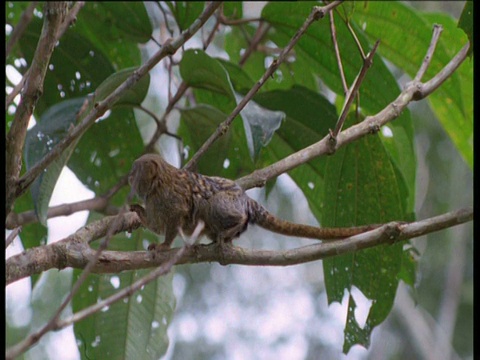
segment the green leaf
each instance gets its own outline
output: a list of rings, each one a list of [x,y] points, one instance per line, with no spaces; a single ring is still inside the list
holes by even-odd
[[[22,226],[22,230],[19,235],[22,244],[24,249],[29,249],[38,246],[46,244],[48,237],[47,228],[38,222],[35,222],[30,224],[25,224]],[[30,211],[34,208],[34,200],[33,202],[31,191],[27,191],[19,198],[15,201],[14,208],[15,213],[19,214],[23,212]],[[34,286],[38,279],[40,275],[32,275],[30,278],[32,287]]]
[[[305,58],[306,70],[317,74],[328,87],[336,93],[343,96],[343,89],[336,58],[330,34],[330,26],[328,21],[320,21],[309,27],[305,35],[298,42],[294,49],[298,54],[298,58]],[[308,2],[293,3],[287,2],[270,2],[263,8],[262,17],[271,24],[274,30],[271,37],[281,48],[286,45],[311,12],[314,5]],[[373,65],[370,69],[360,90],[360,101],[361,107],[370,113],[375,113],[383,109],[387,104],[398,96],[399,89],[394,78],[379,56],[375,56]],[[357,46],[345,24],[337,18],[336,24],[337,38],[342,39],[348,39],[348,41],[340,41],[339,46],[343,67],[348,84],[351,85],[361,68],[363,61],[359,52]],[[372,45],[367,40],[361,31],[355,30],[364,50],[368,52]]]
[[[235,100],[233,88],[227,73],[221,64],[216,60],[207,55],[205,52],[197,49],[190,49],[185,52],[180,63],[180,73],[182,78],[189,86],[207,90],[223,94]]]
[[[243,16],[243,2],[239,1],[227,1],[229,2],[224,2],[223,7],[223,14],[224,14],[226,18],[233,20],[234,19],[241,19]]]
[[[136,124],[134,113],[131,106],[140,105],[148,91],[150,78],[148,73],[121,97],[113,106],[111,111],[107,112],[104,116],[96,121],[82,137],[69,162],[70,167],[82,183],[97,194],[102,194],[118,182],[120,178],[129,172],[133,162],[143,149],[143,142]],[[95,93],[95,102],[99,101],[105,98],[130,76],[136,68],[122,70],[112,75],[101,84]]]
[[[473,169],[473,143],[474,139],[473,118],[474,97],[473,94],[473,60],[470,58],[464,61],[450,78],[439,88],[427,98],[434,113],[467,164]],[[465,45],[467,40],[461,30],[457,28],[455,23],[451,17],[443,14],[423,14],[423,16],[428,22],[435,23],[441,23],[444,29],[441,36],[442,44],[449,60],[445,59],[445,63],[455,56],[460,47],[454,47],[449,44],[455,43],[462,46]]]
[[[198,171],[203,174],[220,176],[234,179],[253,171],[255,167],[251,160],[246,142],[242,123],[234,121],[229,131],[216,141],[205,155],[201,157],[198,166]],[[181,124],[179,130],[179,134],[184,140],[185,145],[191,153],[195,153],[205,141],[226,118],[228,116],[213,106],[203,104],[192,108],[181,110],[182,118]]]
[[[27,171],[37,164],[51,149],[65,137],[70,127],[76,123],[77,114],[86,101],[86,98],[79,98],[62,102],[54,106],[45,112],[34,127],[28,131],[26,138],[24,151],[25,161]],[[48,207],[50,199],[59,176],[64,166],[68,160],[77,142],[73,142],[35,181],[31,187],[31,191],[37,217],[42,225],[46,226]]]
[[[471,45],[468,54],[471,58],[473,54],[473,43],[474,45],[473,36],[473,1],[466,1],[462,13],[458,22],[458,27],[462,29],[467,35]]]
[[[335,92],[339,96],[343,96],[343,89],[339,74],[337,61],[330,34],[330,26],[328,21],[321,21],[310,26],[305,35],[299,41],[294,49],[297,54],[296,59],[303,59],[299,68],[317,75],[329,89]],[[360,89],[360,102],[361,112],[366,115],[376,114],[397,97],[400,91],[395,78],[385,65],[381,57],[377,54]],[[392,132],[394,141],[388,148],[394,161],[404,177],[410,196],[407,202],[412,208],[414,203],[416,166],[414,152],[413,135],[413,126],[409,111],[406,110],[393,122],[388,125]],[[280,47],[284,47],[309,15],[314,5],[308,2],[291,3],[287,2],[269,2],[262,11],[262,17],[272,25],[271,39]],[[338,39],[347,39],[338,43],[347,82],[350,86],[360,70],[363,61],[359,53],[357,46],[345,24],[339,17],[335,17],[336,30]],[[361,27],[352,22],[357,36],[366,53],[371,46]],[[355,15],[359,9],[355,9]]]
[[[158,359],[165,353],[168,347],[167,329],[172,319],[175,306],[172,284],[172,273],[151,282],[125,300],[119,301],[75,324],[74,331],[82,358],[141,359],[154,358]],[[72,304],[74,312],[96,303],[100,299],[104,299],[122,289],[129,286],[152,270],[140,270],[108,275],[90,275],[79,291],[78,295],[73,298]],[[158,241],[157,236],[147,230],[139,229],[132,233],[131,237],[119,234],[112,238],[109,245],[109,249],[127,251],[144,250],[148,242]],[[75,270],[75,279],[81,271]]]
[[[104,55],[102,51],[92,44],[88,39],[83,36],[67,30],[52,55],[45,78],[44,89],[50,89],[49,91],[45,91],[38,101],[35,109],[35,113],[38,117],[47,109],[65,100],[88,95],[102,83],[114,70],[108,58]],[[25,59],[30,66],[35,50],[37,46],[39,34],[41,33],[42,23],[40,19],[34,18],[26,30],[21,42],[20,46]]]
[[[223,59],[217,58],[217,59],[225,69],[229,75],[232,84],[236,92],[240,93],[245,94],[254,86],[254,80],[240,67],[234,63]]]
[[[139,43],[145,43],[150,40],[153,28],[144,4],[139,2],[122,1],[124,2],[101,2],[89,4],[87,2],[86,6],[91,5],[95,10],[93,14],[94,18],[90,18],[90,23],[96,22],[102,24],[104,27],[106,35],[117,42],[121,39],[124,41],[129,41]],[[81,14],[84,10],[82,8]]]
[[[132,163],[141,153],[143,149],[143,142],[136,123],[133,110],[127,108],[122,107],[118,108],[114,108],[109,115],[92,125],[89,129],[82,137],[72,155],[68,165],[82,183],[98,195],[102,194],[113,186],[118,183],[119,179],[130,171]]]
[[[141,55],[138,43],[144,43],[150,39],[153,29],[149,18],[143,3],[139,2],[125,2],[120,4],[117,2],[87,2],[79,13],[75,26],[71,27],[67,32],[73,32],[87,39],[108,58],[116,70],[134,66],[138,66],[141,62]]]
[[[267,146],[276,130],[278,130],[282,122],[285,118],[285,113],[281,111],[275,111],[269,110],[260,106],[251,99],[241,112],[245,129],[245,133],[247,138],[247,142],[251,158],[255,160],[257,159],[262,148],[263,147]],[[241,96],[237,96],[237,102],[241,101]]]
[[[135,67],[133,68],[123,69],[111,75],[101,83],[95,91],[95,101],[98,102],[105,99],[108,96],[139,68]],[[113,106],[128,105],[140,105],[145,98],[150,84],[150,74],[146,74],[131,88],[126,91],[122,97]]]
[[[204,2],[183,2],[173,1],[171,2],[167,2],[167,4],[175,17],[175,18],[180,29],[182,31],[188,28],[199,16],[202,12],[204,7]]]
[[[278,90],[257,94],[254,100],[266,108],[282,111],[286,114],[286,118],[273,137],[271,142],[262,153],[262,158],[267,165],[280,160],[322,139],[335,124],[337,119],[337,115],[335,107],[319,94],[301,86],[295,86],[288,91]],[[323,195],[323,189],[325,158],[323,157],[311,161],[293,170],[288,173],[304,193],[312,210],[319,221],[321,220],[321,211],[319,198]]]
[[[427,81],[443,68],[467,41],[467,37],[451,17],[444,14],[422,14],[399,2],[369,2],[364,6],[357,6],[354,17],[356,23],[364,27],[366,35],[371,39],[381,39],[379,52],[395,65],[413,77],[419,69],[430,43],[433,24],[442,24],[443,30],[428,69],[422,81]],[[469,166],[473,167],[473,62],[466,60],[444,84],[428,97],[432,109]]]
[[[242,98],[234,92],[228,73],[219,61],[208,56],[205,52],[198,50],[188,50],[185,53],[180,64],[180,72],[183,79],[188,85],[196,88],[195,95],[197,102],[214,106],[219,110],[225,113],[230,113]],[[254,124],[251,117],[247,118],[244,115],[252,111],[252,104],[250,110],[244,109],[241,114],[247,135],[249,149],[252,160],[255,160],[255,155],[259,153],[259,148],[268,142],[268,138],[275,126],[271,125]]]
[[[181,109],[181,128],[179,132],[182,136],[184,143],[188,144],[189,150],[197,151],[201,146],[222,122],[226,119],[227,115],[215,108],[207,105],[200,105],[195,107],[185,109]],[[217,175],[222,171],[231,139],[232,133],[228,132],[215,142],[211,147],[209,153],[216,154],[215,157],[204,156],[199,160],[198,167],[202,173],[209,175]]]
[[[374,135],[360,139],[342,148],[333,156],[328,158],[325,173],[322,225],[330,227],[342,227],[387,222],[393,220],[403,220],[405,215],[401,205],[406,200],[402,200],[401,183],[403,179],[399,177],[390,158],[378,136]],[[328,299],[329,303],[342,301],[345,288],[350,292],[355,285],[372,303],[365,326],[361,329],[354,318],[355,304],[350,296],[345,332],[344,352],[347,353],[353,345],[358,344],[368,347],[371,331],[386,318],[392,307],[402,268],[403,254],[403,244],[399,243],[393,245],[384,245],[324,260],[323,265]]]

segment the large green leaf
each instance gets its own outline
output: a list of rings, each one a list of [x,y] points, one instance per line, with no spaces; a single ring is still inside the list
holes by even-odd
[[[123,69],[111,75],[101,83],[95,91],[95,103],[105,99],[109,95],[129,77],[133,74],[137,67],[133,67],[131,68]],[[150,83],[150,74],[147,74],[140,79],[134,86],[126,91],[114,105],[114,106],[127,105],[140,105],[146,96]]]
[[[44,86],[45,91],[38,101],[35,110],[35,114],[40,115],[47,109],[60,102],[69,99],[84,96],[90,93],[100,85],[114,70],[109,60],[100,49],[83,36],[71,31],[67,31],[62,37],[60,42],[53,52],[50,63],[45,77]],[[41,19],[34,19],[26,30],[24,35],[20,44],[21,49],[28,64],[31,64],[41,30],[42,24]]]
[[[322,96],[306,88],[300,86],[296,86],[287,91],[278,90],[261,93],[255,96],[255,101],[265,107],[282,111],[286,114],[286,119],[274,136],[271,143],[263,152],[263,160],[268,164],[275,162],[320,140],[327,134],[329,129],[333,128],[337,119],[336,108]],[[289,172],[292,178],[302,190],[307,198],[311,208],[319,221],[321,213],[318,196],[323,193],[323,183],[325,158],[319,158],[311,161]]]
[[[203,174],[220,176],[234,179],[253,171],[255,167],[249,156],[249,152],[244,134],[243,123],[234,121],[231,126],[228,132],[215,142],[209,150],[200,160],[198,166],[198,171]],[[191,108],[181,110],[182,118],[179,132],[190,152],[194,153],[226,118],[227,115],[211,105],[202,104]]]
[[[86,95],[98,87],[100,83],[117,69],[139,65],[141,58],[137,43],[149,41],[152,30],[151,24],[143,4],[134,2],[112,3],[104,3],[88,3],[81,9],[75,26],[69,28],[61,38],[52,55],[49,67],[45,78],[44,89],[56,89],[56,91],[45,91],[43,95],[39,100],[35,110],[36,114],[40,114],[48,108],[59,102],[67,99]],[[42,19],[34,18],[27,28],[20,44],[23,57],[30,65],[37,45],[42,26]]]
[[[109,30],[105,32],[113,39],[125,39],[123,40],[139,43],[144,43],[150,40],[153,29],[144,4],[139,2],[122,1],[124,2],[100,2],[91,4],[93,8],[98,7],[97,11],[93,15],[97,17],[89,21],[101,23]]]
[[[24,152],[25,162],[27,171],[29,170],[59,143],[65,136],[71,126],[75,125],[77,119],[77,115],[82,106],[87,102],[87,98],[78,98],[59,103],[45,112],[34,127],[28,131],[26,138]],[[76,140],[35,180],[31,187],[31,191],[36,214],[41,224],[46,225],[48,207],[50,199],[59,176],[64,166],[68,160],[76,144]]]
[[[89,129],[82,137],[71,157],[68,165],[82,183],[98,195],[102,194],[118,182],[120,178],[128,173],[134,160],[141,154],[143,147],[143,142],[136,124],[134,114],[132,109],[122,107],[113,109],[108,117],[96,122]]]
[[[180,63],[180,73],[183,79],[189,86],[208,90],[222,94],[235,100],[234,91],[227,72],[223,66],[216,60],[207,55],[205,52],[198,49],[186,50]]]
[[[379,52],[394,64],[413,77],[419,69],[430,43],[433,25],[438,24],[442,25],[443,30],[428,69],[422,81],[427,81],[441,70],[468,40],[466,34],[458,28],[453,18],[444,14],[423,14],[415,11],[408,6],[399,2],[369,2],[364,6],[356,6],[354,18],[357,24],[364,27],[366,35],[373,39],[381,39]],[[473,167],[473,63],[467,59],[445,83],[432,94],[428,98],[437,117],[443,126],[469,166]]]
[[[321,21],[311,25],[306,33],[299,41],[294,49],[303,66],[297,68],[297,72],[306,72],[315,74],[333,91],[339,96],[344,96],[337,61],[330,34],[330,26],[328,21]],[[393,141],[386,145],[390,155],[404,178],[409,192],[408,204],[413,210],[416,166],[414,153],[412,121],[408,109],[399,116],[397,120],[388,124],[391,131]],[[390,71],[385,65],[381,57],[377,54],[374,58],[373,66],[369,70],[360,90],[360,103],[361,111],[366,115],[373,115],[380,111],[398,96],[400,90],[394,77]],[[304,22],[314,5],[307,2],[294,3],[282,2],[271,2],[266,5],[262,12],[262,17],[272,25],[273,31],[270,38],[282,47],[286,45],[297,30]],[[356,44],[344,22],[337,15],[335,19],[337,38],[346,40],[338,42],[344,71],[348,84],[352,84],[353,80],[357,75],[363,63]],[[367,52],[371,46],[360,27],[354,29],[363,49]]]
[[[232,84],[236,92],[240,93],[245,94],[254,86],[254,80],[240,67],[234,63],[223,59],[217,58],[217,59],[222,65],[225,69],[229,75]]]
[[[46,226],[46,222],[49,202],[60,173],[68,161],[74,149],[76,154],[72,163],[72,168],[84,183],[96,192],[104,191],[114,184],[120,176],[127,173],[131,164],[141,148],[141,140],[132,118],[133,110],[120,109],[123,120],[111,118],[99,122],[88,131],[81,146],[75,149],[78,140],[72,143],[48,168],[32,185],[31,190],[37,216],[40,222]],[[39,121],[28,133],[25,146],[25,159],[27,170],[31,168],[50,151],[60,140],[64,138],[71,126],[75,125],[80,108],[87,105],[85,97],[61,102],[53,106],[43,114]],[[118,101],[113,107],[140,104],[148,91],[149,79],[148,75],[143,78]],[[132,73],[135,69],[126,69],[112,75],[101,84],[95,94],[95,101],[101,100],[110,93]],[[79,120],[89,112],[93,105],[91,98],[88,107],[82,114]],[[105,181],[105,170],[108,166],[111,170],[106,173],[111,180]],[[99,141],[99,139],[110,139],[112,141]],[[130,113],[130,121],[127,119]]]
[[[205,52],[198,50],[188,50],[183,57],[180,66],[180,72],[184,81],[189,85],[198,89],[195,93],[197,102],[207,104],[214,106],[219,110],[229,114],[242,99],[240,95],[235,93],[228,73],[219,61],[208,56]],[[250,155],[253,160],[257,158],[261,148],[266,145],[273,134],[280,124],[282,119],[282,115],[262,108],[250,101],[241,112]],[[230,66],[236,70],[236,76],[242,76],[242,81],[248,81],[248,76],[242,74],[240,69]]]
[[[399,176],[378,135],[373,135],[359,140],[342,148],[333,156],[328,158],[325,173],[325,184],[322,208],[322,225],[344,227],[374,223],[381,223],[393,220],[403,220],[405,215],[402,205],[406,201],[401,197],[406,195],[401,192],[403,178]],[[392,307],[402,268],[403,256],[403,244],[398,243],[394,245],[385,245],[324,260],[323,264],[326,288],[329,303],[342,301],[345,288],[351,293],[353,287],[358,288],[372,303],[365,325],[361,327],[356,320],[354,314],[356,306],[351,295],[349,301],[345,332],[344,352],[347,353],[353,345],[358,344],[368,347],[371,331],[385,319]]]
[[[175,18],[180,29],[182,31],[188,28],[198,17],[202,13],[204,6],[204,2],[185,2],[173,1],[171,2],[167,2],[167,4],[175,17]]]
[[[471,44],[473,44],[473,1],[465,1],[464,9],[463,9],[462,13],[458,22],[458,27],[462,29],[466,34]],[[471,57],[473,53],[473,46],[471,46],[469,50],[469,56]]]
[[[118,69],[139,65],[141,61],[140,49],[138,47],[138,43],[145,43],[150,39],[153,29],[148,15],[145,6],[142,2],[87,2],[79,13],[76,24],[69,30],[79,34],[89,39],[94,46],[102,51],[109,59],[115,68]]]
[[[172,319],[175,303],[172,285],[172,273],[154,280],[125,300],[120,301],[75,324],[74,328],[79,350],[83,358],[140,359],[160,358],[166,351],[168,347],[167,329]],[[99,275],[91,274],[71,303],[75,312],[96,303],[100,299],[104,299],[122,289],[129,286],[151,270],[127,271],[119,274]],[[110,240],[109,249],[127,251],[144,250],[147,244],[158,240],[156,235],[146,230],[138,229],[129,236],[118,234]],[[75,270],[76,278],[81,271]],[[94,214],[89,221],[99,216]]]
[[[193,152],[199,149],[201,146],[222,122],[226,119],[227,115],[215,108],[207,105],[201,105],[181,110],[181,127],[179,131],[182,136],[184,143],[188,146],[188,150]],[[217,175],[222,172],[231,140],[232,132],[228,132],[214,143],[211,147],[209,153],[216,154],[216,157],[205,156],[199,159],[198,167],[202,173],[209,175]]]

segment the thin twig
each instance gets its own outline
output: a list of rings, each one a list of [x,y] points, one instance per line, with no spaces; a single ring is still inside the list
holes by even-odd
[[[58,330],[77,322],[89,316],[105,307],[117,302],[122,299],[130,296],[140,289],[147,285],[147,284],[161,276],[168,274],[172,268],[184,255],[187,248],[197,242],[200,234],[204,226],[204,222],[200,222],[197,226],[190,239],[185,239],[185,244],[170,258],[150,273],[136,281],[134,283],[109,297],[74,314],[68,318],[57,322],[55,330]]]
[[[12,230],[10,234],[8,236],[5,242],[5,248],[7,248],[14,240],[18,235],[21,232],[22,228],[23,227],[19,226]]]
[[[166,119],[167,117],[173,109],[176,103],[181,99],[185,92],[188,88],[188,85],[183,81],[179,86],[174,96],[170,98],[169,102],[162,117],[159,121],[160,123],[164,124],[165,128],[159,127],[158,125],[156,130],[149,142],[145,148],[145,153],[154,152],[154,147],[156,143],[162,134],[167,134],[176,138],[182,141],[182,139],[176,135],[173,134],[167,131],[166,124]]]
[[[74,24],[75,24],[78,13],[85,4],[85,2],[83,1],[76,1],[74,5],[72,7],[67,14],[65,19],[59,29],[57,35],[57,40],[61,38],[67,29]]]
[[[242,67],[245,63],[247,60],[256,49],[256,48],[265,35],[268,31],[270,27],[266,23],[262,22],[260,22],[256,31],[248,47],[243,54],[239,61],[239,66]]]
[[[337,61],[337,64],[339,71],[345,96],[348,92],[348,87],[344,72],[343,66],[337,39],[335,23],[334,18],[334,13],[332,10],[329,14],[330,24],[330,30],[335,53]]]
[[[334,131],[330,135],[335,139],[341,130],[343,126],[349,111],[350,107],[353,102],[364,79],[368,70],[371,66],[373,62],[373,58],[375,54],[379,44],[379,40],[377,40],[372,49],[368,54],[364,60],[362,67],[359,74],[355,79],[351,87],[347,92],[347,97],[343,106],[341,114],[337,123]]]
[[[466,43],[459,52],[438,74],[428,81],[422,84],[413,84],[418,88],[413,97],[413,100],[420,100],[425,98],[441,86],[461,64],[467,56],[471,45],[470,42]]]
[[[174,35],[174,31],[169,27],[169,23],[167,14],[164,8],[163,7],[161,2],[156,2],[156,3],[158,6],[163,15],[164,19],[165,28],[166,28],[170,35],[170,37],[173,37]]]
[[[366,57],[361,44],[354,30],[351,26],[347,18],[346,23],[347,27],[355,42],[360,53],[362,57],[362,59],[365,59]]]
[[[413,81],[417,82],[421,81],[422,77],[423,77],[430,64],[437,44],[441,34],[443,30],[443,28],[441,25],[435,24],[433,30],[433,36],[428,49],[421,66],[416,75]]]
[[[6,45],[6,51],[5,55],[7,59],[9,55],[14,46],[17,42],[22,36],[25,30],[32,19],[34,10],[38,3],[38,1],[32,1],[28,6],[23,12],[18,22],[13,29],[8,42]]]
[[[180,141],[183,141],[179,136],[173,133],[169,132],[165,123],[166,117],[169,113],[165,112],[161,119],[156,116],[153,112],[142,106],[134,106],[143,111],[149,115],[153,118],[157,126],[156,130],[154,134],[149,142],[145,148],[144,153],[152,152],[155,144],[159,140],[160,136],[164,134],[172,137]]]
[[[215,141],[227,132],[234,119],[251,99],[271,76],[285,59],[290,51],[304,34],[312,23],[324,17],[326,13],[342,3],[342,1],[335,1],[323,7],[315,6],[306,20],[277,58],[271,64],[260,79],[237,105],[227,119],[218,126],[216,130],[205,142],[184,167],[188,170],[194,168],[200,158],[210,147]]]
[[[15,97],[19,94],[23,87],[25,83],[26,77],[27,79],[29,75],[30,68],[28,68],[22,78],[18,84],[14,86],[13,90],[6,96],[6,111],[8,110],[8,106],[14,101]]]
[[[74,314],[66,319],[57,321],[55,328],[52,330],[58,330],[66,327],[84,319],[85,318],[112,304],[130,296],[149,283],[161,276],[168,274],[171,270],[171,269],[184,255],[187,245],[185,244],[175,255],[148,274],[136,281],[131,285],[104,299]]]
[[[220,20],[218,14],[216,18],[215,24],[209,35],[207,39],[204,43],[203,46],[203,50],[205,51],[209,45],[213,40],[219,28],[220,24]],[[218,12],[220,9],[216,11]]]

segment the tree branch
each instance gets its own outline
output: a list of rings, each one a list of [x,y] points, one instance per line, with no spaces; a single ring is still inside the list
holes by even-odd
[[[283,251],[251,250],[233,246],[220,249],[216,244],[195,246],[186,250],[184,255],[179,259],[178,264],[209,262],[218,262],[224,264],[263,265],[264,266],[281,266],[294,265],[352,252],[384,244],[389,244],[413,238],[467,222],[473,220],[473,210],[470,206],[438,216],[412,223],[391,222],[371,231],[347,238]],[[6,281],[7,285],[20,279],[54,268],[62,269],[67,267],[78,268],[85,268],[97,251],[89,247],[89,243],[104,236],[117,217],[111,216],[90,224],[80,229],[74,234],[58,242],[26,250],[22,253],[11,257],[6,260]],[[127,270],[135,270],[159,266],[176,254],[179,249],[172,249],[165,252],[159,253],[153,258],[149,252],[145,251],[122,252],[104,250],[91,270],[94,273],[116,273]],[[123,215],[115,228],[115,233],[130,231],[140,226],[138,217],[133,211]]]
[[[26,135],[28,124],[37,102],[43,92],[43,85],[47,68],[57,40],[57,33],[66,15],[67,9],[67,2],[45,2],[45,13],[43,26],[37,46],[28,75],[25,80],[25,84],[20,101],[17,107],[12,125],[6,137],[6,216],[10,211],[17,196],[17,181],[20,173],[22,161],[22,151]]]
[[[467,43],[459,52],[442,70],[426,83],[414,81],[410,82],[394,101],[389,104],[377,114],[372,116],[368,116],[360,123],[352,126],[338,134],[333,145],[332,144],[330,134],[326,135],[323,139],[273,164],[262,169],[256,170],[252,173],[237,180],[237,183],[245,189],[264,186],[267,181],[284,173],[319,156],[330,154],[339,148],[369,134],[376,133],[380,127],[397,118],[406,107],[413,101],[421,100],[426,97],[439,87],[442,83],[450,77],[466,58],[471,43]],[[426,56],[431,56],[428,52]]]
[[[48,209],[47,218],[50,218],[62,216],[68,216],[80,211],[89,211],[93,210],[103,212],[110,215],[117,214],[119,209],[116,207],[109,207],[109,198],[105,196],[100,196],[95,198],[54,206]],[[7,216],[5,227],[8,229],[13,229],[19,226],[38,222],[37,216],[34,210],[30,210],[19,214],[12,212]]]

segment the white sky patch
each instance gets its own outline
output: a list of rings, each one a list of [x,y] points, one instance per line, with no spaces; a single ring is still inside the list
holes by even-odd
[[[118,289],[120,286],[120,280],[118,276],[113,276],[110,278],[110,282],[112,286],[116,289]]]
[[[75,175],[68,167],[64,167],[61,173],[54,190],[49,205],[49,207],[62,204],[75,202],[93,198],[95,194],[81,183]],[[48,219],[47,222],[49,229],[49,243],[60,240],[71,234],[79,228],[85,225],[88,217],[88,211],[82,211],[68,216],[64,216]]]
[[[364,328],[369,312],[373,302],[369,299],[357,288],[354,285],[351,290],[351,294],[356,304],[355,313],[355,318],[360,327]]]
[[[226,169],[230,166],[230,161],[227,157],[227,159],[225,159],[223,164],[223,168]]]
[[[384,137],[388,137],[389,138],[393,137],[393,133],[390,127],[386,126],[383,126],[381,129],[382,134]]]
[[[198,335],[198,325],[196,319],[192,315],[187,314],[180,316],[177,320],[177,328],[179,338],[184,341],[188,342],[192,341],[196,339]]]
[[[31,322],[32,316],[32,311],[30,306],[31,288],[31,278],[25,278],[12,283],[6,287],[5,295],[6,307],[6,315],[11,325],[21,327],[26,326]],[[24,250],[18,235],[13,242],[5,250],[7,258],[20,253]]]

